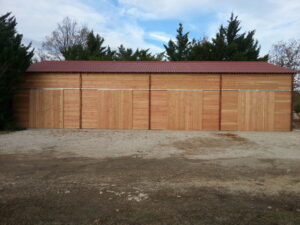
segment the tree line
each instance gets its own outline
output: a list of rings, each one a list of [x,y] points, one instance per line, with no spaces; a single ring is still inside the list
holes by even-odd
[[[33,61],[52,60],[106,60],[151,61],[155,60],[184,61],[220,60],[229,61],[233,60],[240,61],[255,61],[259,60],[264,61],[268,60],[273,64],[299,71],[300,67],[300,41],[295,40],[287,41],[282,41],[274,45],[271,50],[269,55],[260,56],[260,47],[258,41],[254,39],[255,31],[241,32],[241,23],[236,16],[232,14],[226,25],[221,25],[214,37],[210,41],[207,37],[199,40],[189,38],[189,32],[184,32],[183,25],[179,24],[177,31],[176,39],[170,41],[164,45],[165,51],[161,53],[155,54],[151,53],[149,49],[133,49],[120,45],[117,49],[113,49],[109,46],[105,44],[104,38],[90,30],[85,26],[80,26],[74,21],[69,18],[65,18],[50,35],[46,37],[42,44],[42,49],[37,50],[38,59],[34,58],[34,49],[32,49],[31,44],[25,46],[22,42],[23,35],[16,32],[16,27],[17,23],[15,17],[9,13],[0,16],[0,130],[15,128],[13,109],[13,101],[14,95],[20,84],[25,71]],[[299,88],[300,77],[296,75],[295,84],[295,88]]]
[[[268,55],[260,57],[260,47],[257,40],[254,39],[255,31],[240,33],[241,26],[237,16],[232,15],[225,26],[221,25],[214,38],[210,40],[203,38],[199,40],[189,38],[189,32],[184,33],[182,23],[178,26],[176,40],[171,40],[164,46],[165,51],[158,54],[152,54],[149,49],[137,49],[127,48],[121,45],[115,50],[104,44],[105,39],[98,34],[94,34],[92,30],[91,31],[85,26],[79,26],[76,21],[73,21],[68,17],[63,20],[46,40],[42,44],[42,49],[39,55],[41,60],[49,59],[62,60],[112,60],[116,61],[120,60],[133,61],[159,61],[163,60],[176,61],[226,60],[229,61],[238,60],[249,61],[261,60],[265,61],[268,60]]]

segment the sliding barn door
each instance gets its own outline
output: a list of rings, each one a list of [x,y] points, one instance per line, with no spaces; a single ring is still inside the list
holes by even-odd
[[[80,75],[73,73],[64,74],[62,73],[39,73],[37,74],[33,73],[31,74],[26,74],[22,90],[18,90],[15,96],[14,102],[15,114],[15,118],[19,125],[30,128],[80,128],[80,92],[79,88],[80,82]]]
[[[254,74],[252,75],[223,75],[222,81],[223,92],[222,90],[221,130],[228,130],[259,131],[287,131],[291,129],[291,85],[292,83],[290,75],[277,75],[273,74],[269,75],[260,75]]]
[[[149,129],[149,75],[112,74],[82,74],[82,128],[118,129]]]
[[[151,80],[151,129],[162,129],[185,130],[219,130],[219,100],[220,94],[219,90],[220,80],[220,75],[198,75],[194,74],[188,75],[157,75],[153,74]]]

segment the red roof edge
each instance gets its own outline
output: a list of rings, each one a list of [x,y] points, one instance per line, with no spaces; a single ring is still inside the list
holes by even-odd
[[[57,73],[55,72],[74,73],[82,72],[89,73],[209,73],[240,74],[244,73],[246,74],[257,73],[264,74],[268,73],[273,74],[294,74],[298,72],[261,61],[42,61],[31,65],[27,70],[27,72],[42,72],[49,73],[47,72]]]

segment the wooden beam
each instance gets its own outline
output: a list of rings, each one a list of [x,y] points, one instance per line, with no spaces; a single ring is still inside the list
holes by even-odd
[[[290,126],[290,131],[293,131],[293,107],[294,107],[293,103],[294,87],[294,75],[296,74],[292,74],[291,77],[291,116],[290,121],[291,119]]]
[[[149,83],[149,92],[148,90],[149,95],[148,95],[149,97],[148,98],[149,108],[148,111],[149,109],[148,114],[148,124],[149,122],[148,127],[148,129],[151,130],[151,76],[152,76],[150,72],[148,81]]]
[[[219,85],[219,130],[221,130],[222,116],[222,74],[220,74],[219,83],[220,87]]]
[[[79,128],[82,129],[82,73],[80,73],[79,88],[79,93],[80,91],[79,96],[80,94],[79,99],[80,97],[79,102],[80,100],[79,105]]]

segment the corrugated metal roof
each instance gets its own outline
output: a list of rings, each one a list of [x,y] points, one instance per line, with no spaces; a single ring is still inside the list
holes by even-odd
[[[28,68],[27,72],[64,72],[69,73],[73,72],[100,73],[271,73],[275,74],[282,73],[296,73],[294,71],[264,62],[256,61],[182,61],[178,62],[160,61],[42,61],[44,62],[34,63]]]

